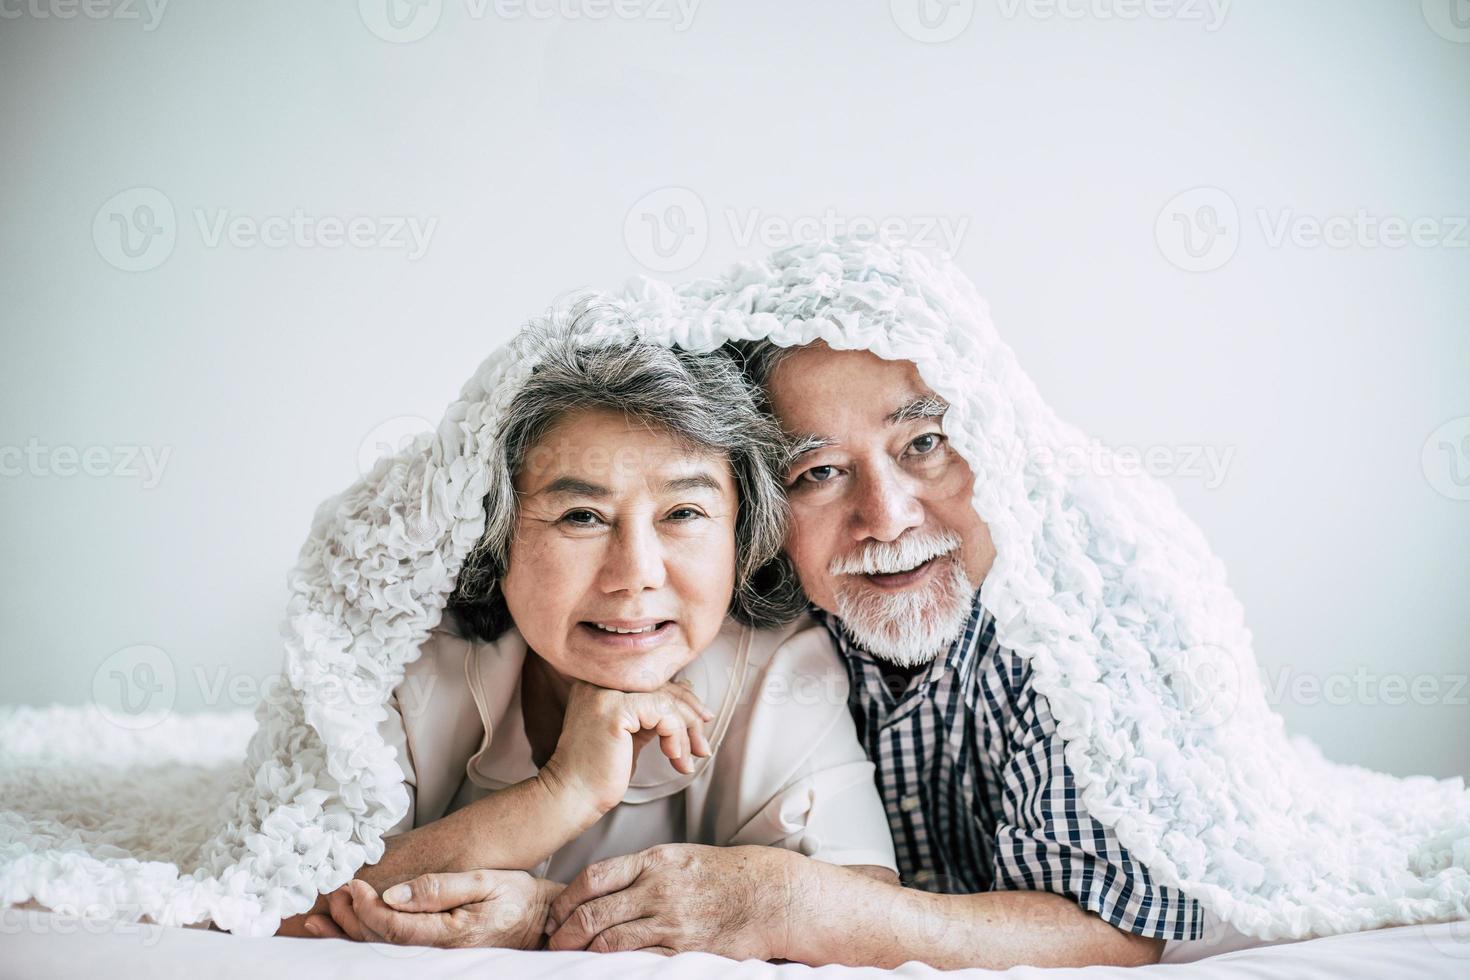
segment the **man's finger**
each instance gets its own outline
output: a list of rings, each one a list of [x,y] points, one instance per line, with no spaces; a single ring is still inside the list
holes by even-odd
[[[660,942],[663,937],[655,934],[654,927],[655,921],[651,916],[613,926],[602,931],[587,944],[587,951],[605,953],[646,949]]]
[[[591,942],[599,935],[620,926],[649,918],[652,910],[645,909],[637,889],[620,891],[585,902],[572,910],[558,928],[548,936],[547,949],[561,951],[590,949]],[[653,937],[647,936],[639,945],[653,942]]]
[[[426,874],[386,889],[381,897],[386,904],[401,912],[444,912],[463,905],[492,900],[497,897],[496,872],[488,870]]]
[[[645,866],[643,852],[608,859],[589,865],[575,877],[552,903],[549,916],[549,925],[554,928],[560,926],[574,909],[584,903],[623,889],[635,881]]]
[[[449,915],[435,912],[398,912],[386,905],[368,885],[354,893],[354,907],[363,929],[370,941],[383,942],[401,945],[450,946]]]

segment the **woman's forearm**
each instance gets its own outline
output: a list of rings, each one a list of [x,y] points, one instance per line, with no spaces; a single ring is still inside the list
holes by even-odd
[[[602,816],[602,812],[545,768],[536,776],[492,793],[433,822],[389,839],[386,853],[377,864],[360,869],[356,875],[379,890],[425,873],[459,871],[483,868],[531,871],[549,856],[582,833]]]

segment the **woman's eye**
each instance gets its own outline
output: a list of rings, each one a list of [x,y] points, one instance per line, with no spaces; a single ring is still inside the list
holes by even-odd
[[[703,513],[694,508],[685,507],[674,509],[669,515],[669,518],[681,522],[688,522],[704,516]]]
[[[602,522],[598,514],[589,510],[580,509],[567,512],[561,519],[562,522],[574,527],[593,527]]]

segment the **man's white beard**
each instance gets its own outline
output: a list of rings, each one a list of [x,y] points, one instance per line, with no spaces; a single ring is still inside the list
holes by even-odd
[[[918,535],[912,533],[892,542],[870,542],[857,555],[832,562],[828,572],[834,576],[895,572],[910,569],[937,555],[940,566],[923,585],[894,593],[880,592],[855,580],[836,591],[836,612],[849,634],[871,655],[903,667],[913,667],[928,663],[960,636],[971,614],[974,588],[966,573],[958,550],[962,541],[951,531]]]

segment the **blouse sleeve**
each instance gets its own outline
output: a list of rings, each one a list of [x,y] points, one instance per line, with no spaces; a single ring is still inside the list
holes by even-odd
[[[409,798],[408,808],[403,818],[383,835],[388,836],[399,834],[413,829],[416,805],[416,774],[410,751],[397,689],[396,687],[389,701],[384,707],[386,716],[378,725],[378,732],[386,744],[395,750],[397,762],[403,773],[404,785]]]
[[[794,630],[757,632],[741,695],[743,700],[717,751],[719,766],[711,783],[721,818],[723,842],[729,845],[751,844],[783,847],[832,864],[881,866],[896,871],[895,854],[884,810],[874,780],[874,767],[861,748],[848,707],[848,678],[825,628],[804,619]]]

